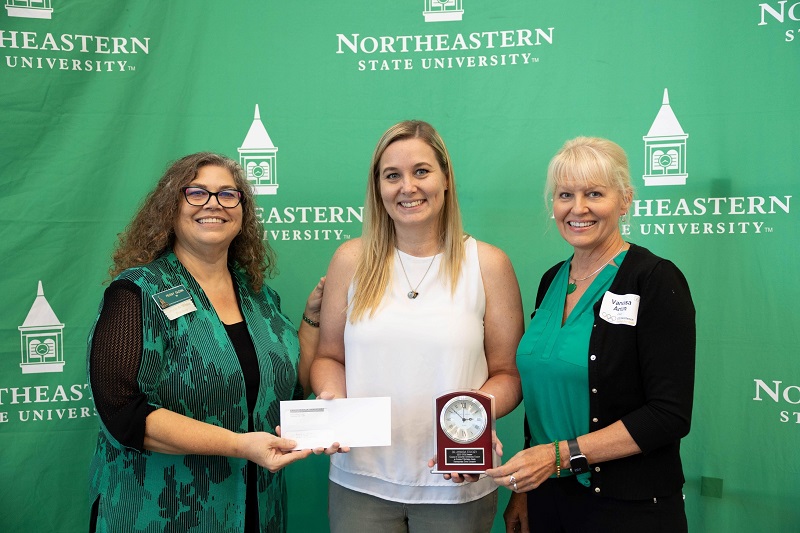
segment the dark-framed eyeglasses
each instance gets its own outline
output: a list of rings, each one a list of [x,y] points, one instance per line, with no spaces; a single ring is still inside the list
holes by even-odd
[[[243,191],[238,189],[224,189],[217,192],[213,193],[201,187],[193,186],[180,187],[188,204],[195,206],[203,206],[207,204],[212,196],[216,198],[218,203],[224,208],[233,208],[239,205],[243,200]]]

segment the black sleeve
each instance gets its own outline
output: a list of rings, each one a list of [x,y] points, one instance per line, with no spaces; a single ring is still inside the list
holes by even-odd
[[[158,407],[148,404],[148,397],[140,390],[137,378],[141,364],[143,347],[142,316],[142,297],[140,288],[128,280],[118,280],[111,283],[104,295],[102,307],[94,332],[89,357],[89,378],[97,412],[108,431],[121,445],[143,451],[145,418]]]
[[[622,421],[644,454],[685,437],[690,430],[695,374],[696,334],[695,310],[688,284],[680,270],[671,262],[662,259],[653,270],[641,289],[641,301],[636,328],[639,370],[645,395],[645,404],[639,408],[622,417]]]

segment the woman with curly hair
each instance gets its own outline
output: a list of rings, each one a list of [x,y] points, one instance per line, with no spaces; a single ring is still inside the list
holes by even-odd
[[[119,239],[110,274],[113,279],[105,294],[88,341],[88,375],[101,426],[91,470],[92,531],[285,531],[286,499],[281,467],[311,454],[310,450],[289,453],[295,443],[279,437],[279,401],[305,398],[309,391],[309,370],[318,340],[318,321],[324,280],[320,281],[308,299],[299,332],[281,311],[279,297],[263,280],[275,270],[275,254],[264,240],[251,189],[238,163],[223,156],[206,152],[185,156],[170,166]]]

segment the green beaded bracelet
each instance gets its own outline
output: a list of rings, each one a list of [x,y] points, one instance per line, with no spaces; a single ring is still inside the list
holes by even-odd
[[[553,442],[555,449],[555,462],[557,478],[560,478],[561,471],[560,462],[559,443],[557,440]]]

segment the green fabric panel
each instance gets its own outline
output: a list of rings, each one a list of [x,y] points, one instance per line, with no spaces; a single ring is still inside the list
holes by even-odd
[[[267,235],[278,254],[279,276],[269,283],[281,295],[283,311],[298,325],[305,299],[342,241],[359,235],[369,159],[381,132],[401,118],[422,118],[438,128],[450,148],[466,232],[507,252],[519,277],[526,316],[530,316],[541,273],[571,252],[551,222],[542,191],[548,161],[567,138],[593,134],[616,140],[627,152],[637,193],[625,237],[676,263],[687,278],[697,310],[697,380],[691,433],[682,442],[687,514],[692,532],[793,531],[800,522],[800,463],[794,451],[800,425],[797,361],[800,339],[794,303],[800,299],[796,152],[800,142],[800,32],[800,7],[790,2],[645,2],[453,0],[449,21],[427,21],[443,3],[427,0],[400,2],[213,2],[206,0],[99,2],[7,0],[0,10],[0,198],[3,313],[0,334],[0,531],[85,531],[89,505],[87,478],[98,429],[85,371],[86,342],[103,292],[114,241],[170,161],[200,150],[216,150],[252,166],[253,180],[268,191],[257,198]],[[289,532],[326,531],[327,460],[314,456],[286,468]],[[522,448],[522,407],[497,423],[506,459]],[[683,131],[667,149],[653,129],[668,89],[669,108]],[[257,107],[271,146],[258,141],[252,153],[245,145]],[[654,185],[657,175],[686,175],[683,185]],[[702,479],[721,479],[713,497],[702,491]],[[50,310],[27,318],[43,299]],[[259,398],[260,410],[273,400],[266,395]],[[504,531],[499,512],[493,531]]]

